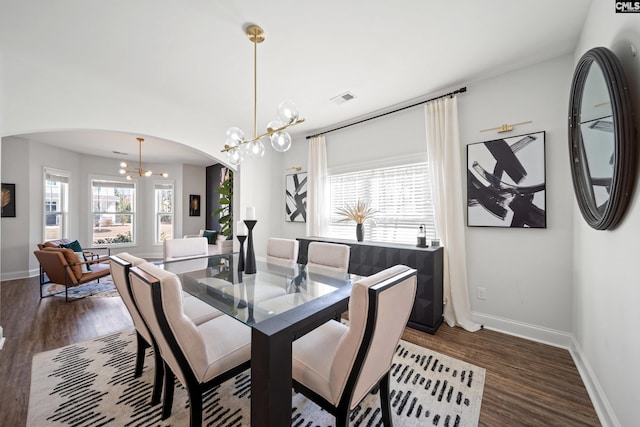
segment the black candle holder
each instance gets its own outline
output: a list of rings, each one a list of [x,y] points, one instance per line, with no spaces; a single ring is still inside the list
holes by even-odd
[[[239,255],[237,268],[239,272],[244,271],[245,267],[244,243],[247,237],[248,236],[241,235],[237,235],[239,236],[236,236],[240,243]]]
[[[256,274],[256,264],[254,248],[253,243],[253,236],[252,231],[255,226],[258,222],[255,220],[243,220],[248,229],[247,247],[245,265],[244,272],[247,274]]]

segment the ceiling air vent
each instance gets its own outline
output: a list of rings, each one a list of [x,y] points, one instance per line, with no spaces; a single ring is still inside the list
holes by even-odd
[[[335,104],[340,105],[348,101],[355,99],[355,95],[354,95],[350,92],[345,92],[337,96],[330,98],[330,101],[334,102]]]

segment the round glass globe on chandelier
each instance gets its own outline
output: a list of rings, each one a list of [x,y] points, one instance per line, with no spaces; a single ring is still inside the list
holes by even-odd
[[[231,165],[238,165],[243,162],[245,156],[251,158],[260,158],[264,156],[265,148],[262,140],[268,138],[274,150],[281,152],[285,152],[291,147],[292,139],[286,129],[304,122],[304,119],[299,117],[298,111],[293,101],[285,100],[279,104],[276,112],[278,120],[274,120],[268,123],[266,132],[260,135],[257,134],[257,44],[263,42],[265,38],[263,29],[256,25],[249,25],[246,29],[247,36],[254,43],[254,135],[252,139],[247,140],[242,130],[236,127],[232,127],[227,130],[225,145],[222,151],[227,153]]]

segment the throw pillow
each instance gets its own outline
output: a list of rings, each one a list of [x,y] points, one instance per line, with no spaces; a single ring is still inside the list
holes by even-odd
[[[86,261],[85,257],[83,252],[74,252],[77,258],[78,263],[79,262],[83,262]],[[83,274],[87,273],[91,271],[88,264],[81,264],[80,266]]]
[[[67,244],[62,244],[61,247],[68,248],[73,250],[73,252],[82,252],[83,250],[80,244],[77,240]]]
[[[206,237],[208,240],[208,244],[214,245],[216,244],[218,232],[217,231],[213,231],[205,230],[203,233],[203,237]]]

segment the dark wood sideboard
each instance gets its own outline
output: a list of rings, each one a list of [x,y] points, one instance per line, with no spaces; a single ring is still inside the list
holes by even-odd
[[[418,278],[416,299],[408,323],[409,327],[434,334],[442,322],[443,306],[443,247],[421,248],[412,245],[370,242],[358,242],[350,240],[334,239],[315,237],[297,238],[299,242],[299,250],[298,263],[307,264],[307,252],[309,243],[316,241],[345,244],[351,247],[349,269],[349,273],[364,276],[369,276],[397,264],[402,264],[416,269]]]

